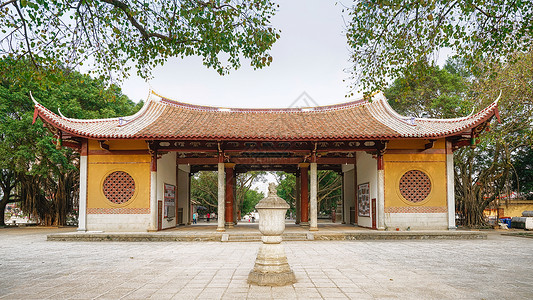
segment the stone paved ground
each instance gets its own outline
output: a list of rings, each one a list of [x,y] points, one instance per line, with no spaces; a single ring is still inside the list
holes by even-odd
[[[250,286],[246,283],[247,274],[253,266],[259,243],[175,242],[46,242],[46,234],[64,229],[21,228],[17,229],[0,229],[0,299],[7,299],[182,299],[378,299],[385,298],[420,299],[533,299],[533,239],[489,234],[488,240],[357,241],[313,242],[284,242],[289,261],[299,282],[291,286],[277,288]]]

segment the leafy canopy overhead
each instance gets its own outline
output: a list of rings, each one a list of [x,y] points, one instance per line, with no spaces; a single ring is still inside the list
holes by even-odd
[[[279,36],[279,32],[270,26],[270,18],[274,15],[276,6],[269,0],[228,0],[216,1],[184,0],[178,1],[148,0],[0,0],[0,58],[11,57],[29,57],[35,65],[54,66],[59,65],[71,69],[89,62],[90,72],[107,77],[115,75],[127,77],[132,64],[137,68],[139,77],[148,78],[152,69],[172,57],[200,56],[207,67],[213,68],[221,74],[240,67],[242,58],[250,59],[251,67],[261,68],[270,64],[273,58],[267,53]]]
[[[378,1],[362,0],[355,3],[350,9],[351,22],[348,26],[347,35],[349,46],[353,49],[352,58],[353,63],[352,80],[367,92],[384,89],[388,79],[396,78],[406,74],[426,73],[420,62],[436,60],[439,50],[446,48],[451,49],[457,57],[463,58],[468,69],[475,73],[490,70],[494,71],[501,62],[513,62],[513,53],[517,51],[526,52],[531,49],[533,32],[533,1],[522,1],[496,0],[492,1],[474,0],[461,1],[443,0],[397,1]]]

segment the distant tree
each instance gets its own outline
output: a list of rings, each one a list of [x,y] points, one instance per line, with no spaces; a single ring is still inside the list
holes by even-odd
[[[494,121],[490,132],[484,133],[480,138],[478,146],[474,149],[462,148],[455,152],[455,179],[457,203],[457,210],[464,216],[466,225],[473,226],[484,224],[483,210],[490,204],[500,199],[502,195],[508,195],[513,191],[512,183],[516,173],[527,174],[527,163],[522,165],[518,163],[523,149],[530,149],[533,145],[533,129],[531,125],[533,121],[533,60],[533,52],[526,54],[517,54],[515,58],[516,63],[506,65],[497,71],[497,77],[490,73],[476,77],[470,91],[477,107],[484,107],[497,98],[500,93],[499,112],[501,123]],[[526,186],[529,182],[519,182]]]
[[[236,198],[237,206],[241,211],[241,215],[248,213],[254,210],[257,203],[258,202],[265,197],[264,194],[253,189],[252,186],[257,183],[266,181],[265,177],[266,173],[265,171],[249,171],[251,172],[241,173],[237,174],[236,187]]]
[[[318,180],[319,184],[318,191],[318,195],[319,211],[327,214],[331,213],[332,209],[337,208],[337,202],[342,199],[342,177],[337,172],[330,170],[322,170],[318,172]]]
[[[72,70],[78,66],[89,65],[89,72],[110,78],[115,73],[126,78],[132,65],[136,67],[138,75],[146,79],[153,68],[174,57],[201,56],[204,65],[224,74],[232,68],[240,67],[242,59],[247,59],[254,68],[261,68],[270,64],[273,58],[267,53],[279,36],[279,32],[270,26],[270,18],[274,15],[277,6],[270,0],[253,1],[247,0],[206,1],[200,0],[165,1],[98,0],[2,0],[0,4],[0,58],[27,58],[33,65],[51,68],[61,66],[67,70]]]
[[[389,78],[397,78],[406,74],[427,74],[426,68],[432,65],[424,63],[430,61],[434,62],[443,48],[450,48],[456,56],[463,58],[467,69],[476,74],[494,73],[500,69],[501,63],[508,65],[514,62],[516,52],[527,52],[532,49],[533,27],[531,23],[533,16],[533,1],[512,1],[508,0],[494,1],[473,0],[465,1],[442,0],[436,1],[366,1],[356,1],[348,9],[350,16],[347,32],[348,44],[353,49],[352,58],[353,66],[352,79],[355,89],[359,83],[364,91],[369,92],[386,89]]]
[[[0,197],[1,195],[0,202],[0,226],[5,226],[5,209],[7,204],[18,201],[19,199],[15,192],[16,192],[15,188],[16,188],[15,174],[13,170],[5,169],[0,169]]]
[[[296,203],[296,177],[293,173],[281,172],[276,172],[275,174],[278,185],[277,186],[277,195],[286,201],[289,206],[288,212],[295,213]]]
[[[510,63],[496,70],[496,77],[493,72],[473,76],[458,59],[448,62],[444,70],[427,68],[428,75],[420,75],[422,79],[414,84],[404,77],[396,80],[390,90],[386,90],[384,94],[389,95],[391,103],[398,111],[419,116],[425,114],[434,117],[458,117],[464,115],[469,107],[483,108],[492,103],[501,94],[499,105],[499,114],[501,122],[493,121],[490,132],[485,132],[477,140],[477,148],[464,147],[454,152],[456,211],[461,215],[465,226],[480,226],[486,223],[482,212],[488,205],[500,200],[502,195],[509,195],[513,190],[512,184],[515,173],[522,174],[515,186],[521,185],[528,186],[527,175],[527,162],[522,163],[520,156],[526,149],[530,149],[533,144],[531,123],[533,119],[533,53],[528,54],[517,54],[513,59],[516,63]],[[441,88],[439,76],[447,77],[458,76],[463,78],[463,83],[445,89]],[[433,79],[432,74],[441,74]],[[408,76],[419,76],[414,73]],[[454,82],[462,82],[457,78]],[[403,87],[408,91],[403,93]],[[393,102],[396,98],[400,101]]]
[[[29,96],[30,92],[48,108],[57,113],[59,109],[68,117],[81,118],[103,118],[134,113],[139,107],[120,92],[120,88],[113,86],[107,88],[104,82],[76,72],[66,72],[61,69],[34,69],[29,61],[9,59],[0,60],[0,169],[14,175],[15,189],[8,193],[3,189],[3,195],[15,193],[18,200],[22,201],[22,208],[26,213],[34,215],[44,224],[64,225],[66,221],[66,214],[71,211],[73,202],[77,201],[77,189],[79,156],[70,149],[59,147],[53,144],[58,141],[38,119],[37,124],[32,125],[34,105]],[[0,208],[3,212],[6,203],[2,200]]]
[[[457,66],[453,61],[449,61],[449,63],[442,69],[437,66],[425,66],[427,73],[421,74],[412,74],[406,73],[401,77],[394,80],[391,86],[384,91],[391,107],[401,114],[408,116],[419,117],[444,118],[449,118],[466,115],[472,110],[472,102],[468,99],[467,94],[470,83],[468,78],[449,72],[449,68],[458,73]]]
[[[256,206],[258,202],[264,198],[266,197],[263,193],[253,189],[248,189],[245,194],[241,203],[240,202],[240,207],[242,215],[244,215],[254,211]]]
[[[337,201],[341,199],[342,187],[342,177],[334,171],[328,170],[320,170],[317,175],[318,183],[317,199],[319,212],[329,214],[331,210],[337,206]],[[279,196],[287,201],[290,206],[289,210],[295,213],[296,189],[296,177],[294,174],[283,172],[276,172],[278,183],[277,191]]]
[[[514,169],[511,176],[513,184],[513,190],[519,192],[522,197],[529,199],[533,199],[533,149],[527,145],[523,147],[519,148],[513,156],[513,163]]]
[[[218,173],[215,171],[198,171],[191,179],[191,198],[196,205],[205,206],[209,212],[216,212],[218,205]],[[236,195],[235,193],[237,207],[240,208],[242,213],[249,212],[250,206],[252,210],[257,202],[263,198],[262,194],[252,189],[253,184],[264,180],[265,172],[252,171],[254,172],[250,172],[237,174],[236,187],[235,186]],[[256,197],[262,197],[258,199],[258,201]]]

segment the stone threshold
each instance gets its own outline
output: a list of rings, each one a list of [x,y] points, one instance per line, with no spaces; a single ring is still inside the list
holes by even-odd
[[[139,233],[117,232],[71,232],[67,233],[57,233],[47,235],[47,241],[115,241],[138,242],[250,242],[257,242],[261,241],[261,234],[252,232],[250,233],[239,232],[235,233],[215,232],[153,232]],[[483,239],[487,239],[487,233],[476,231],[405,231],[401,232],[383,231],[371,231],[345,232],[313,232],[283,233],[283,241],[318,241],[383,240],[460,240]]]

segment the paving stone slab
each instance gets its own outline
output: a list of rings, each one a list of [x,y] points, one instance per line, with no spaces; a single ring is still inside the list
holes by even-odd
[[[218,241],[202,242],[110,242],[46,241],[46,235],[63,230],[46,230],[12,231],[0,230],[0,272],[3,276],[0,285],[0,299],[146,299],[150,298],[193,299],[209,298],[218,299],[335,299],[370,299],[533,299],[533,266],[531,262],[533,247],[531,239],[503,236],[498,232],[488,233],[486,239],[439,239],[369,240],[283,241],[289,263],[294,269],[298,282],[291,286],[279,288],[249,286],[246,282],[247,273],[253,268],[260,242],[222,243]]]

